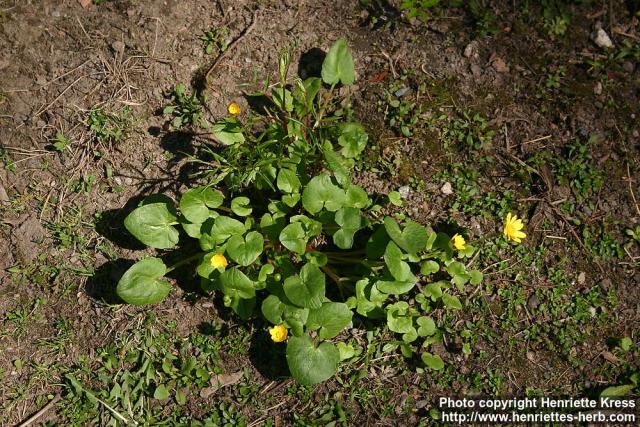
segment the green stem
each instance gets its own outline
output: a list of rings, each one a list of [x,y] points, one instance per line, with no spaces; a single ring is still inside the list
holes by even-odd
[[[197,259],[206,253],[207,252],[199,252],[182,260],[178,262],[167,268],[166,273],[164,274],[166,274],[172,271],[181,266],[189,263]]]

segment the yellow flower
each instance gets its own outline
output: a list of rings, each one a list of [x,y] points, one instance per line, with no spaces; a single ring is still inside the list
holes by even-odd
[[[282,342],[286,340],[288,335],[288,331],[285,326],[281,324],[281,325],[274,326],[273,328],[269,328],[269,332],[273,341],[278,343]]]
[[[514,241],[520,243],[522,239],[526,237],[525,233],[521,231],[524,226],[521,219],[517,219],[517,215],[513,215],[509,212],[504,222],[504,227],[503,231],[506,238]]]
[[[227,259],[221,254],[216,254],[214,255],[213,255],[210,261],[211,265],[214,269],[217,269],[223,267],[227,267],[228,263]]]
[[[460,250],[464,250],[466,247],[466,243],[465,239],[461,235],[456,233],[451,239],[451,243],[455,249]]]
[[[239,115],[241,112],[241,108],[238,104],[234,103],[230,103],[228,106],[228,113],[234,116]]]

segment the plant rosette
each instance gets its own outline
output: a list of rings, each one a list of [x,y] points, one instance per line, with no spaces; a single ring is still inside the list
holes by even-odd
[[[331,129],[315,147],[319,157],[289,156],[285,162],[272,164],[274,169],[261,185],[258,180],[233,198],[214,188],[212,184],[192,188],[183,193],[178,203],[163,195],[149,196],[125,218],[125,226],[132,235],[149,247],[164,250],[174,249],[181,240],[194,239],[199,250],[168,267],[160,257],[144,258],[133,265],[122,277],[117,286],[117,293],[124,302],[139,305],[156,303],[167,297],[172,287],[163,277],[178,267],[192,265],[204,291],[220,294],[224,304],[245,320],[259,315],[272,325],[269,332],[274,342],[286,342],[286,359],[292,376],[301,384],[310,385],[327,380],[337,372],[341,363],[355,356],[354,348],[341,341],[356,315],[382,322],[400,338],[389,344],[408,356],[422,352],[421,359],[430,369],[442,369],[444,361],[422,349],[443,339],[433,314],[436,310],[463,308],[458,295],[464,292],[466,283],[477,285],[483,279],[480,271],[470,270],[461,261],[472,256],[474,248],[468,244],[453,246],[450,236],[411,221],[399,223],[392,217],[378,217],[379,208],[363,188],[351,182],[351,170],[369,139],[362,125],[351,122],[336,123],[334,119]],[[344,41],[337,41],[330,50],[323,65],[323,82],[331,86],[353,83],[353,61]],[[292,93],[292,108],[322,109],[322,100],[313,95],[309,104],[296,104],[296,100],[306,100]],[[321,116],[300,126],[298,137],[305,141]],[[246,139],[236,138],[234,144],[245,144]],[[280,127],[282,122],[275,115],[273,120]],[[287,144],[292,140],[286,138],[280,143]],[[321,169],[312,176],[308,171]]]

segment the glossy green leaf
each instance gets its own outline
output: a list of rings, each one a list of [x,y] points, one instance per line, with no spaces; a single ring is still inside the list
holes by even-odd
[[[363,188],[359,186],[354,184],[350,184],[346,189],[346,193],[345,206],[350,207],[361,209],[367,208],[370,204],[370,200],[367,193]]]
[[[401,301],[394,304],[392,304],[386,307],[387,313],[387,324],[390,330],[399,333],[407,333],[414,329],[412,317],[408,314],[409,306],[407,302]]]
[[[440,370],[444,368],[444,363],[440,356],[432,354],[427,352],[421,353],[421,358],[424,364],[429,368],[435,370]]]
[[[253,281],[249,278],[237,267],[233,267],[225,270],[218,278],[224,293],[227,294],[226,289],[237,291],[239,297],[247,299],[251,298],[255,296],[255,287]]]
[[[439,264],[435,261],[431,260],[426,260],[422,265],[420,270],[421,274],[425,275],[425,276],[438,272],[440,268]]]
[[[336,336],[346,327],[351,323],[353,313],[344,303],[330,302],[324,302],[320,308],[310,310],[308,319],[306,325],[308,329],[313,330],[320,329],[318,334],[321,339],[330,339]]]
[[[262,235],[258,232],[252,231],[245,236],[237,235],[232,236],[229,240],[226,247],[227,252],[232,259],[242,266],[247,266],[253,263],[263,251],[264,240]]]
[[[348,360],[356,355],[356,352],[353,346],[354,345],[347,344],[343,342],[338,342],[336,345],[339,351],[340,355],[340,361]]]
[[[159,302],[167,296],[171,289],[171,285],[166,281],[161,279],[166,272],[166,267],[162,260],[155,258],[146,258],[137,262],[126,271],[118,283],[116,290],[118,296],[127,303],[136,305],[153,304]]]
[[[142,243],[150,247],[160,249],[166,249],[175,246],[179,240],[179,231],[172,225],[177,224],[177,216],[174,206],[167,202],[147,204],[139,207],[134,210],[125,218],[124,223],[127,230]]]
[[[333,236],[333,240],[336,245],[337,246],[342,249],[350,249],[353,245],[354,234],[362,227],[362,217],[359,209],[346,207],[337,211],[335,215],[335,222],[341,227]]]
[[[483,279],[483,273],[477,270],[473,270],[468,273],[470,277],[470,284],[475,285],[477,285],[481,283]]]
[[[301,187],[301,183],[297,175],[296,171],[288,169],[283,168],[278,172],[277,183],[277,188],[286,193],[294,193],[298,192]]]
[[[237,235],[242,235],[246,230],[245,225],[241,222],[235,219],[228,217],[224,216],[220,216],[215,219],[210,234],[217,243],[223,243],[232,236]]]
[[[246,197],[242,196],[234,198],[231,202],[231,209],[233,213],[237,215],[242,217],[250,215],[253,210],[250,205],[250,199]]]
[[[404,229],[400,229],[400,227],[394,219],[387,217],[384,221],[385,229],[387,233],[400,248],[411,254],[424,250],[427,244],[429,236],[426,228],[414,222],[409,221],[405,224]]]
[[[332,46],[324,59],[321,72],[322,80],[326,83],[332,85],[340,82],[344,85],[348,85],[353,84],[355,77],[353,58],[345,40],[339,38]]]
[[[442,294],[442,301],[446,307],[456,309],[462,309],[462,304],[457,296],[452,295],[448,294]]]
[[[236,118],[227,118],[215,124],[212,128],[212,134],[216,140],[225,145],[231,145],[244,142],[245,138],[242,132],[242,125]]]
[[[342,126],[341,133],[338,139],[338,144],[342,147],[341,152],[342,155],[347,158],[357,158],[366,146],[368,139],[368,135],[360,123],[348,123]]]
[[[409,264],[408,264],[402,260],[403,253],[394,242],[389,242],[384,255],[385,264],[396,281],[407,282],[411,281],[415,282],[415,278],[412,273]]]
[[[180,210],[183,216],[191,223],[203,223],[210,215],[210,208],[214,209],[220,206],[224,200],[224,196],[220,192],[209,187],[199,187],[188,190],[184,193],[180,201]]]
[[[322,343],[316,347],[309,336],[304,335],[300,337],[291,337],[288,342],[286,353],[287,362],[292,375],[300,384],[308,386],[319,383],[328,379],[336,373],[340,359],[340,353],[334,344],[327,342]]]
[[[308,239],[307,235],[302,224],[298,222],[296,222],[286,226],[281,232],[279,236],[280,242],[288,249],[299,254],[305,254]]]
[[[431,317],[425,316],[420,316],[416,321],[419,327],[418,328],[417,333],[422,337],[430,336],[434,334],[437,330],[436,325],[434,321]]]
[[[322,174],[311,179],[302,194],[302,202],[305,209],[309,212],[313,214],[320,212],[323,208],[329,211],[335,212],[343,206],[345,201],[346,195],[342,189],[332,183],[328,174]]]
[[[280,324],[284,321],[282,317],[284,310],[285,306],[276,295],[269,295],[263,302],[261,307],[261,311],[266,320],[270,322],[275,325]]]
[[[316,265],[309,263],[303,266],[299,275],[292,276],[287,278],[284,283],[284,291],[288,299],[294,304],[300,307],[315,309],[321,307],[325,296],[325,275]]]

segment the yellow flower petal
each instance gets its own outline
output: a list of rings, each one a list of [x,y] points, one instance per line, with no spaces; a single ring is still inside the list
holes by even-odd
[[[273,341],[278,343],[286,340],[288,335],[288,331],[284,325],[277,325],[269,329],[269,332]]]
[[[235,116],[235,115],[239,115],[241,112],[241,108],[238,104],[234,103],[230,103],[228,106],[228,113]]]
[[[526,237],[525,233],[521,231],[524,227],[523,221],[516,216],[518,215],[513,215],[509,212],[504,222],[503,232],[507,240],[511,240],[515,242],[520,243],[521,239]]]
[[[466,242],[464,238],[459,234],[456,233],[451,239],[451,243],[454,248],[458,250],[464,250],[466,246]]]
[[[213,255],[210,261],[211,265],[214,269],[226,267],[228,263],[227,259],[221,254],[216,254],[214,255]]]

